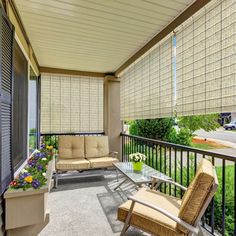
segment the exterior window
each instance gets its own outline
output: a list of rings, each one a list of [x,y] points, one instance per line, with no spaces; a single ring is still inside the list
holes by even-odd
[[[12,163],[15,172],[19,167],[27,158],[27,139],[28,133],[27,135],[28,125],[28,101],[27,103],[28,95],[28,63],[16,41],[14,41],[14,57],[13,61],[14,67],[14,74],[13,97],[13,133],[12,152]]]
[[[38,79],[31,67],[30,69],[30,73],[29,90],[29,154],[30,156],[37,147],[37,108],[38,110],[37,101],[37,95]]]

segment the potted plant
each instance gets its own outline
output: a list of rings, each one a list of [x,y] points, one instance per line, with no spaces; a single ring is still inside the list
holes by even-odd
[[[135,171],[141,171],[142,169],[143,162],[145,161],[147,157],[144,154],[140,153],[134,153],[129,155],[129,159],[132,163],[134,172]]]
[[[4,193],[6,211],[5,218],[5,226],[7,231],[7,235],[34,235],[33,231],[39,231],[47,224],[49,219],[49,215],[47,207],[47,199],[51,186],[52,175],[54,162],[53,153],[53,146],[46,146],[43,144],[39,150],[35,151],[31,158],[27,162],[27,164],[23,170],[19,174],[10,184],[8,190]],[[23,213],[25,217],[21,217]]]

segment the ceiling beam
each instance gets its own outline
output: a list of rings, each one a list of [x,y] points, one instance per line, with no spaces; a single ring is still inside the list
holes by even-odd
[[[57,74],[74,75],[81,76],[98,77],[103,77],[103,78],[107,75],[106,73],[96,72],[83,71],[73,70],[63,69],[47,67],[40,67],[40,73],[44,73]]]
[[[115,76],[117,76],[130,65],[134,62],[140,57],[144,54],[155,45],[159,42],[170,33],[173,31],[186,20],[203,7],[212,0],[197,0],[192,4],[168,25],[161,31],[155,36],[145,45],[132,56],[115,71]]]

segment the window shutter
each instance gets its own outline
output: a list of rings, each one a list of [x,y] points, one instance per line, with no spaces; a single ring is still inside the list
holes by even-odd
[[[1,183],[0,188],[1,194],[4,192],[9,183],[12,179],[13,175],[12,160],[12,104],[13,70],[13,45],[14,31],[13,27],[6,17],[4,12],[2,8],[0,8],[0,21],[1,29],[0,46],[1,44],[0,51],[1,68],[0,71],[1,75],[0,76],[0,163],[1,161],[0,170]]]

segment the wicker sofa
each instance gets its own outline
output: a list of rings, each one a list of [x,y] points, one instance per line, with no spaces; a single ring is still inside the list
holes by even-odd
[[[56,163],[56,181],[55,185],[57,186],[58,179],[57,176],[59,172],[64,171],[79,170],[77,171],[85,170],[103,168],[108,168],[113,166],[113,163],[118,162],[118,152],[109,152],[109,144],[107,136],[77,136],[63,135],[59,137],[59,147],[58,145],[59,152],[58,157]]]

